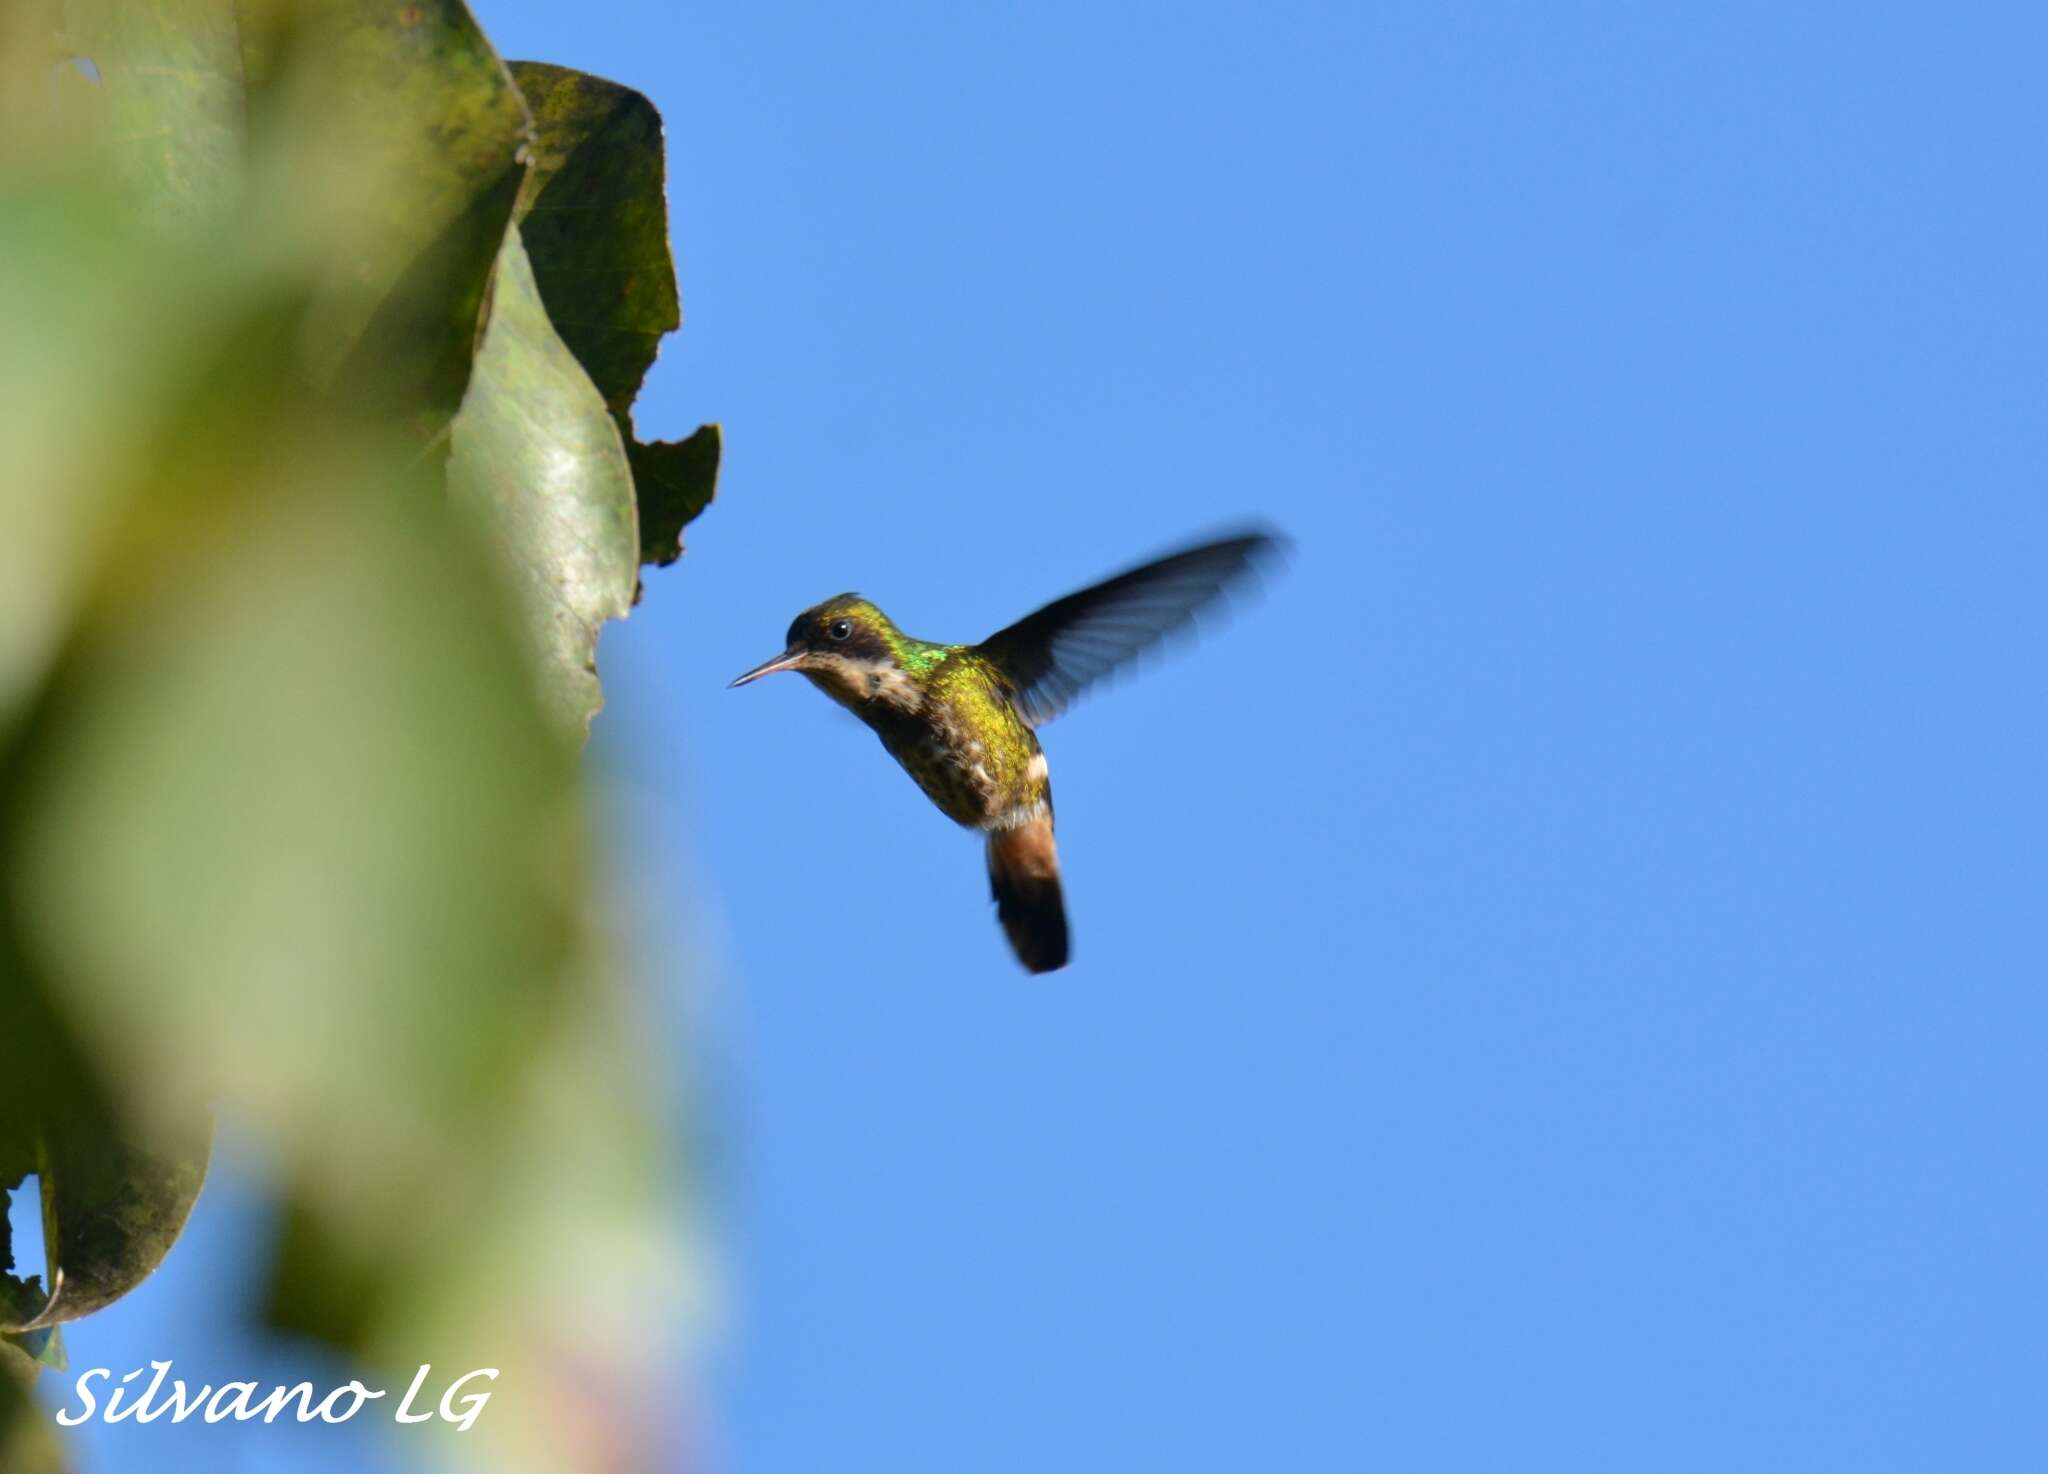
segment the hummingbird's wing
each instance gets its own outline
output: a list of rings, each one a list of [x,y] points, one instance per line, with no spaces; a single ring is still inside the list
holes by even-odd
[[[1089,685],[1189,621],[1195,612],[1277,546],[1273,536],[1251,532],[1172,553],[1065,597],[989,637],[975,650],[1011,680],[1018,710],[1034,728],[1061,714]]]

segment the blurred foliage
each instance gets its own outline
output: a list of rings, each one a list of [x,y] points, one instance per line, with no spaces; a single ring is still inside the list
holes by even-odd
[[[399,1388],[416,1366],[501,1368],[491,1407],[458,1442],[436,1423],[405,1431],[489,1470],[616,1470],[650,1465],[664,1348],[689,1307],[665,1114],[607,933],[577,755],[599,701],[598,628],[631,608],[643,561],[669,561],[716,481],[716,427],[671,444],[636,442],[631,407],[661,337],[678,325],[658,116],[637,93],[559,68],[501,63],[462,4],[303,0],[23,0],[0,10],[0,443],[8,537],[0,540],[0,1192],[40,1182],[48,1274],[17,1273],[0,1224],[0,1469],[55,1468],[48,1419],[25,1411],[24,1382],[63,1352],[52,1331],[122,1296],[163,1260],[201,1192],[216,1107],[235,1116],[275,1168],[282,1227],[267,1300],[274,1325],[326,1339]]]

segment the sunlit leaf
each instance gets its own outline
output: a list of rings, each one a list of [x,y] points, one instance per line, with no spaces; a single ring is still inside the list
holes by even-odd
[[[506,237],[495,286],[491,318],[462,411],[454,423],[448,474],[451,496],[483,513],[520,584],[538,646],[545,657],[550,704],[580,731],[601,703],[595,661],[599,625],[629,613],[636,584],[639,542],[632,479],[615,423],[589,377],[558,336],[538,293],[517,231]]]

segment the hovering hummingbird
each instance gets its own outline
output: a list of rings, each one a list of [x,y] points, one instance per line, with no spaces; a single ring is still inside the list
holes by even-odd
[[[974,645],[932,643],[907,636],[874,604],[849,592],[804,610],[789,627],[786,651],[732,680],[733,688],[779,671],[795,670],[866,723],[935,805],[956,823],[985,833],[988,874],[1000,922],[1019,961],[1034,974],[1061,968],[1070,956],[1047,764],[1035,731],[1068,708],[1085,688],[1178,627],[1276,545],[1267,533],[1249,532],[1173,553],[1066,596]]]

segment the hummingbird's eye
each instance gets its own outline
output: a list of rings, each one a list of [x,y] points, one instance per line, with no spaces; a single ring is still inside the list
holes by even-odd
[[[840,619],[833,622],[828,628],[827,632],[830,638],[835,641],[843,641],[850,637],[852,629],[851,621],[845,619]]]

